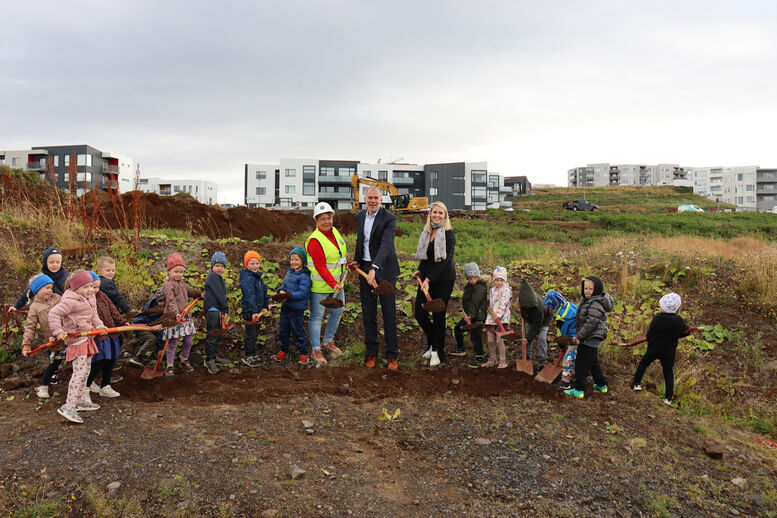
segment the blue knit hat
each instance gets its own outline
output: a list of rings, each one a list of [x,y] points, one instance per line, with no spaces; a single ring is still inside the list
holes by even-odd
[[[554,312],[558,310],[561,306],[567,302],[561,293],[555,290],[552,290],[545,295],[544,302],[545,306],[550,310]]]
[[[227,263],[227,259],[225,254],[220,251],[218,251],[213,254],[211,261],[211,268],[216,264],[221,264],[225,266],[226,268]]]
[[[53,284],[53,280],[47,275],[44,274],[39,276],[32,280],[30,284],[30,290],[33,296],[36,295],[39,290],[49,284]]]
[[[87,271],[92,278],[93,281],[96,281],[100,279],[99,276],[93,271],[89,270]]]
[[[303,265],[304,267],[307,263],[307,254],[305,251],[302,247],[295,247],[290,251],[289,256],[296,254],[300,256],[302,260]]]

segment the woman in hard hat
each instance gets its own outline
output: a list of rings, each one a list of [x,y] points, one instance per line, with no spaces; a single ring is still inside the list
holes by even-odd
[[[316,221],[317,227],[307,239],[305,243],[308,265],[312,265],[311,272],[312,284],[310,302],[310,314],[308,327],[313,357],[319,365],[328,363],[322,351],[321,329],[325,308],[319,302],[328,297],[335,297],[345,302],[342,282],[347,270],[347,255],[346,244],[342,236],[333,225],[334,211],[328,203],[320,202],[314,208],[313,216]],[[329,352],[332,359],[339,356],[343,353],[334,343],[334,339],[344,307],[337,308],[329,307],[330,312],[323,338],[324,349]]]

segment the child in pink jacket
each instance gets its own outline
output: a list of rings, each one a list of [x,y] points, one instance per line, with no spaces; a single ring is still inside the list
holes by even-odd
[[[98,350],[92,337],[68,337],[68,335],[106,328],[97,313],[92,299],[96,290],[92,277],[86,270],[75,271],[68,281],[69,285],[58,304],[49,311],[49,323],[52,334],[59,340],[65,341],[67,348],[65,360],[72,362],[72,374],[68,387],[67,402],[56,411],[70,421],[83,424],[83,419],[78,415],[78,410],[89,411],[98,410],[100,406],[91,402],[86,382],[90,371],[90,359]]]
[[[40,273],[30,279],[29,293],[33,296],[33,301],[30,306],[26,320],[22,342],[22,355],[26,357],[31,352],[32,344],[35,338],[36,330],[39,325],[43,342],[51,341],[51,333],[48,321],[48,315],[51,309],[60,301],[61,297],[53,292],[53,280],[47,275]],[[36,389],[36,393],[39,398],[49,398],[49,384],[52,380],[53,375],[57,372],[61,363],[58,353],[52,351],[50,355],[50,362],[43,375],[41,386]]]

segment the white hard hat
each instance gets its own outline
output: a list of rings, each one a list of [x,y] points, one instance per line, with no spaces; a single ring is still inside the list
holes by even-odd
[[[315,207],[313,213],[313,218],[316,219],[320,214],[327,213],[334,213],[334,211],[330,205],[325,202],[319,202]]]

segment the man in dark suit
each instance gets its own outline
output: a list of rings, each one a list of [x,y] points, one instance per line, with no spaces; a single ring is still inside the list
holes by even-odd
[[[365,193],[366,210],[359,211],[356,216],[357,238],[352,267],[358,267],[369,275],[367,280],[360,276],[360,295],[365,333],[366,354],[367,358],[365,366],[369,368],[375,368],[378,352],[377,308],[378,298],[382,308],[386,346],[386,355],[389,369],[394,370],[398,369],[397,360],[398,354],[395,295],[375,295],[370,292],[378,282],[385,280],[394,286],[400,272],[394,242],[397,225],[396,216],[381,206],[382,196],[380,189],[372,186]]]

